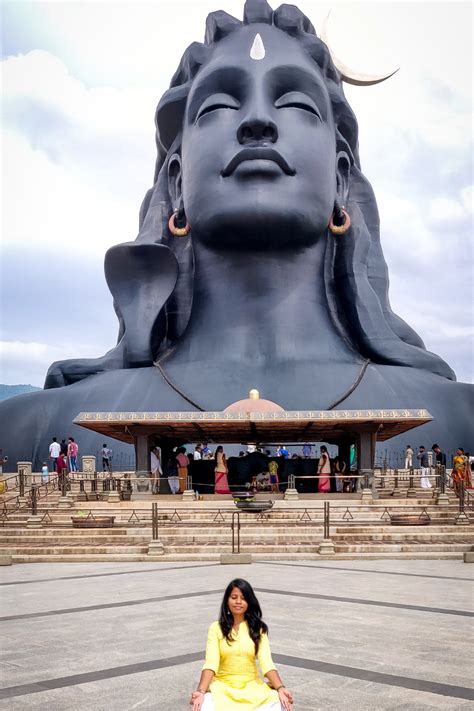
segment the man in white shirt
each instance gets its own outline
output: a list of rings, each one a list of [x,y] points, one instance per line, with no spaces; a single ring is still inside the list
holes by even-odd
[[[57,437],[53,437],[50,445],[49,446],[49,457],[52,463],[50,471],[55,472],[57,471],[57,460],[60,454],[60,445],[57,441]]]
[[[201,446],[199,443],[197,446],[196,444],[195,450],[193,456],[194,461],[198,461],[202,459],[201,452],[202,447]]]

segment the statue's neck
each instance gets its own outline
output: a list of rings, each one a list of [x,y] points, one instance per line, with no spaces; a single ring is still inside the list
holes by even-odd
[[[323,364],[337,360],[354,360],[355,354],[338,332],[330,317],[323,275],[326,244],[323,237],[316,245],[297,251],[260,252],[252,253],[243,251],[217,252],[198,244],[194,244],[195,256],[194,299],[190,321],[187,330],[177,345],[173,359],[190,362],[236,361],[261,366],[310,361]]]

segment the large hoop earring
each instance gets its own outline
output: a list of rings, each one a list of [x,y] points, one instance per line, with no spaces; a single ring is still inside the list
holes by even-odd
[[[175,223],[175,219],[178,213],[177,208],[172,214],[169,219],[168,226],[170,232],[175,236],[187,236],[190,231],[191,227],[187,221],[184,228],[178,228]]]
[[[344,234],[349,228],[351,223],[350,216],[343,206],[339,212],[342,217],[344,217],[344,222],[340,225],[334,225],[334,218],[336,214],[336,210],[334,210],[331,216],[329,224],[329,228],[332,234],[339,235]],[[339,217],[339,215],[336,216]]]

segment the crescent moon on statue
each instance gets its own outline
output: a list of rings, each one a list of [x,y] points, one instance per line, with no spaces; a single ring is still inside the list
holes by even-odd
[[[333,62],[336,68],[339,72],[343,81],[349,84],[357,86],[368,86],[380,83],[392,77],[400,69],[398,68],[388,74],[380,75],[369,75],[358,72],[350,68],[340,60],[336,56],[330,46],[327,36],[327,27],[330,13],[329,12],[324,21],[320,34],[320,38],[327,46]]]

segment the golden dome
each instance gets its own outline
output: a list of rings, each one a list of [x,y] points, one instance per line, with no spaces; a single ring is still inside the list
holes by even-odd
[[[284,408],[273,402],[265,399],[261,399],[258,389],[251,389],[249,392],[249,397],[235,402],[231,404],[224,409],[224,412],[269,412],[267,413],[276,412],[284,412]]]

